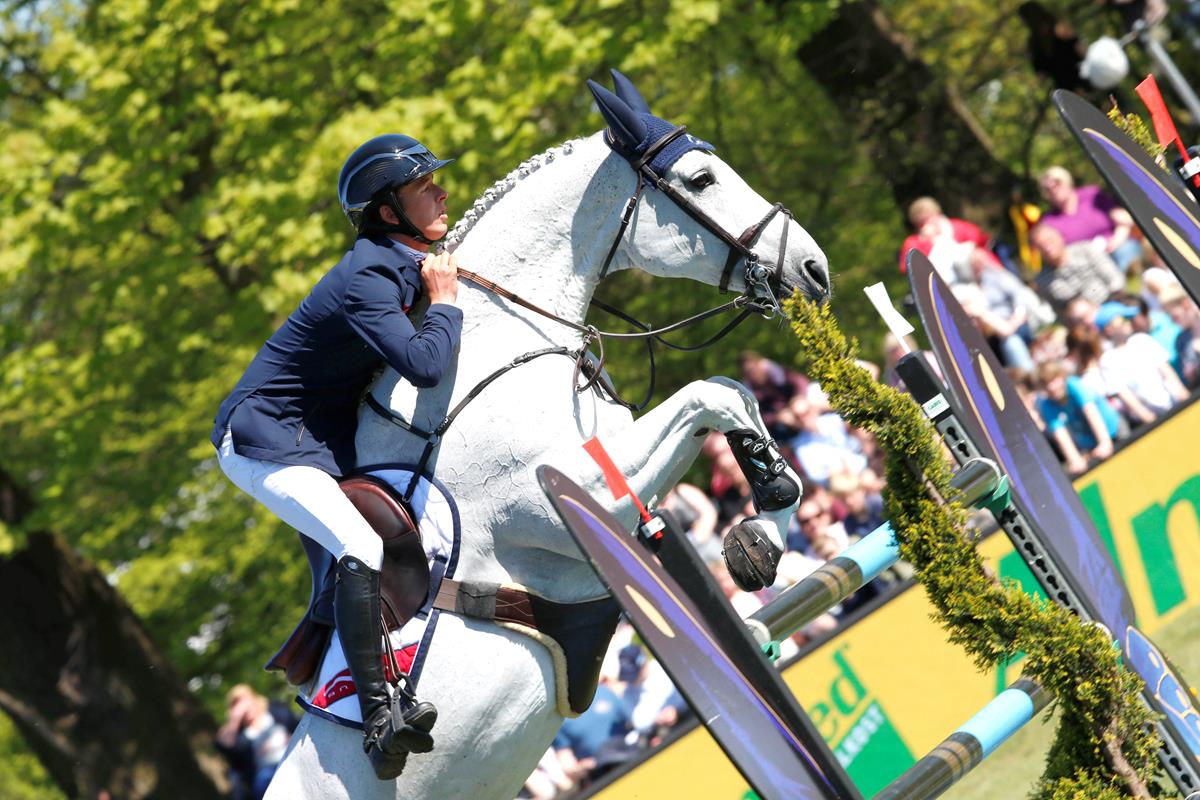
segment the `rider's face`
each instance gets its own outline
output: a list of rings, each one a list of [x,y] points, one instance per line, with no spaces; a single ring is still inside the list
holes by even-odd
[[[426,176],[400,188],[398,193],[404,212],[412,223],[431,241],[437,241],[445,235],[448,229],[448,218],[446,211],[447,192],[433,180],[432,176]]]

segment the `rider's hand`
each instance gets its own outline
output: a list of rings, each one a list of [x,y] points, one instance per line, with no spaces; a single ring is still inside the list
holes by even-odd
[[[440,303],[453,305],[457,299],[458,285],[457,273],[458,267],[456,257],[450,253],[429,254],[424,260],[421,267],[421,278],[428,298],[431,304]]]

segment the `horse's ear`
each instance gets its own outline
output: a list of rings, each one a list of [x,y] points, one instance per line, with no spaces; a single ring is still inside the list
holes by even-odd
[[[622,100],[634,111],[640,113],[650,113],[648,105],[631,81],[616,69],[610,70],[617,96]]]
[[[587,84],[593,95],[600,111],[606,121],[613,136],[622,146],[631,151],[636,149],[644,139],[647,131],[645,123],[639,118],[638,114],[621,99],[594,81],[588,79]]]

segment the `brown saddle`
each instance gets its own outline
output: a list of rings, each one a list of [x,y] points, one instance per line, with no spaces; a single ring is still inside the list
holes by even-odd
[[[345,494],[383,541],[384,559],[381,580],[381,597],[385,621],[389,630],[395,630],[412,618],[430,598],[430,576],[426,554],[411,510],[388,483],[368,475],[350,475],[339,482]],[[333,602],[335,561],[332,555],[313,540],[301,535],[301,542],[309,559],[312,581],[310,601],[305,614],[285,643],[266,665],[266,669],[283,671],[289,683],[297,686],[308,682],[314,676],[334,627]]]

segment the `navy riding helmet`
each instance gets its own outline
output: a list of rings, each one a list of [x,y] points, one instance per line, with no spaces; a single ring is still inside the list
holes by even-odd
[[[454,159],[439,159],[415,138],[401,134],[387,134],[372,138],[360,146],[348,157],[341,170],[338,182],[339,199],[344,212],[355,230],[360,234],[379,231],[404,233],[426,243],[430,243],[408,219],[396,194],[396,190],[452,162]],[[384,222],[379,215],[379,207],[388,204],[400,220],[399,226]]]

